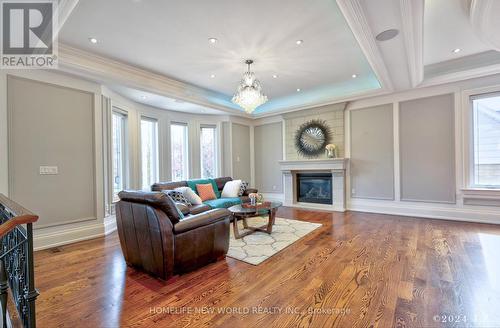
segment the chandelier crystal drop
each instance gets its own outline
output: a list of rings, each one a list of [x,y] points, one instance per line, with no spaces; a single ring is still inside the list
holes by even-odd
[[[250,71],[250,66],[253,62],[253,60],[246,60],[245,62],[248,66],[248,71],[244,73],[243,77],[241,81],[235,94],[232,99],[232,102],[238,105],[244,109],[246,113],[251,113],[259,106],[267,102],[268,100],[267,96],[262,93],[262,87],[260,81],[256,79],[255,74]]]

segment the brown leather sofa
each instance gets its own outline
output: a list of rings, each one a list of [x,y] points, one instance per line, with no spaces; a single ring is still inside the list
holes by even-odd
[[[188,187],[187,181],[178,181],[176,182],[162,182],[156,183],[152,185],[151,190],[154,191],[172,190],[179,187]],[[197,214],[202,213],[211,209],[211,207],[205,204],[187,206],[177,203],[177,205],[183,214]],[[226,183],[233,180],[231,177],[222,177],[214,179],[217,185],[218,189],[221,193]],[[240,198],[243,203],[251,201],[248,196],[251,193],[257,193],[258,190],[253,188],[247,188],[244,193]]]
[[[145,271],[162,279],[166,280],[177,274],[190,271],[225,257],[229,246],[229,225],[231,214],[227,209],[219,209],[209,210],[199,214],[186,216],[181,218],[172,199],[162,192],[123,191],[119,193],[120,200],[116,206],[117,229],[122,250],[127,264]]]

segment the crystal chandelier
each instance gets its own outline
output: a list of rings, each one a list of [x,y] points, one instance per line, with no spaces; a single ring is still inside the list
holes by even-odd
[[[253,60],[246,60],[245,62],[248,66],[248,71],[244,73],[243,77],[238,87],[237,91],[233,97],[232,102],[238,105],[244,109],[246,113],[251,113],[259,106],[267,102],[268,98],[262,92],[262,88],[260,82],[255,78],[255,74],[250,71],[250,66],[253,62]]]

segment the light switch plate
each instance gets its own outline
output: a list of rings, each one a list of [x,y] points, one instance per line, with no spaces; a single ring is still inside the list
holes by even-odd
[[[58,173],[58,167],[56,166],[40,166],[39,169],[39,174],[42,175],[57,175]]]

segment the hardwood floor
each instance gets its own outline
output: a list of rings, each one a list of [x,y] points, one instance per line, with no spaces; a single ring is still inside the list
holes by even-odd
[[[500,327],[500,226],[421,219],[354,212],[334,213],[282,208],[276,216],[321,223],[323,226],[258,266],[252,265],[230,258],[185,275],[168,284],[125,266],[116,232],[106,237],[35,253],[36,267],[36,285],[41,294],[37,302],[37,321],[39,327],[189,327],[211,326],[218,327]]]

